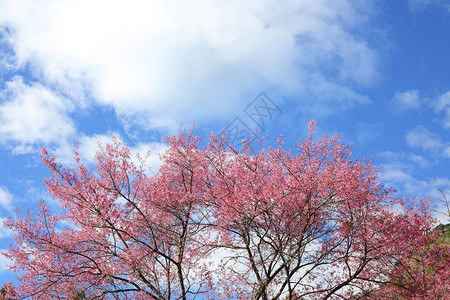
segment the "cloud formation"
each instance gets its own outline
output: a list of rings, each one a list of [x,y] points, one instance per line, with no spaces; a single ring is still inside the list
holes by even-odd
[[[3,272],[8,270],[9,266],[11,266],[13,262],[5,256],[0,253],[0,272]],[[6,249],[0,249],[0,252],[5,252],[8,250]]]
[[[2,217],[0,217],[0,240],[4,238],[11,237],[13,235],[13,231],[10,229],[4,226],[4,222],[8,220],[7,219]]]
[[[17,68],[29,67],[42,86],[48,87],[70,99],[80,108],[93,102],[102,105],[112,105],[121,119],[148,129],[177,127],[180,121],[189,123],[194,119],[208,121],[220,119],[227,120],[230,115],[264,89],[269,89],[278,95],[298,99],[306,99],[319,106],[345,107],[370,100],[356,91],[353,87],[370,85],[378,76],[378,54],[364,38],[364,29],[370,23],[373,7],[368,1],[357,2],[344,0],[288,1],[281,5],[276,1],[238,1],[214,2],[203,0],[191,2],[170,1],[40,0],[36,1],[16,0],[5,0],[0,3],[0,25],[3,29],[3,41],[11,47]]]
[[[383,161],[379,176],[384,185],[394,187],[398,192],[397,196],[401,196],[430,197],[434,200],[443,198],[440,192],[439,189],[450,193],[450,179],[445,176],[418,176],[418,170],[428,167],[433,163],[424,157],[410,153],[394,152],[386,151],[379,154],[377,157]],[[442,203],[438,201],[433,201],[432,205],[436,205],[433,215],[436,218],[442,223],[449,223],[440,212],[445,211]]]
[[[409,109],[417,109],[419,108],[421,104],[419,94],[420,93],[416,90],[408,90],[410,91],[401,92],[397,92],[392,99],[392,102],[395,107],[398,111],[405,111]]]
[[[432,153],[438,157],[443,156],[450,159],[450,142],[443,142],[440,136],[432,132],[423,126],[420,125],[415,128],[409,131],[406,135],[406,141],[408,146]]]
[[[406,140],[409,146],[414,147],[420,148],[424,150],[434,151],[438,151],[443,145],[439,137],[421,125],[420,125],[415,128],[409,131],[406,136]]]
[[[96,153],[106,146],[106,144],[112,144],[114,138],[123,145],[125,144],[120,134],[116,132],[109,132],[105,134],[84,135],[78,138],[76,151],[78,152],[81,162],[88,165],[96,164]],[[138,153],[145,163],[145,166],[156,172],[161,164],[159,157],[168,147],[163,143],[155,142],[142,142],[130,147],[132,161],[137,167],[141,164],[137,157]],[[72,145],[67,143],[56,149],[55,155],[58,162],[67,165],[72,165],[75,163]]]
[[[4,187],[1,187],[0,185],[0,207],[6,210],[11,210],[12,208],[12,201],[13,197],[8,190]]]
[[[19,153],[26,153],[32,150],[34,145],[41,143],[59,143],[75,133],[75,128],[73,123],[67,114],[72,110],[73,106],[68,100],[49,89],[38,83],[27,84],[23,82],[22,77],[15,77],[13,80],[6,83],[6,88],[0,92],[0,96],[5,101],[0,104],[0,142],[12,147],[14,152]]]
[[[432,105],[435,110],[436,113],[444,114],[444,118],[443,122],[446,129],[450,129],[450,91],[448,91],[440,96]]]

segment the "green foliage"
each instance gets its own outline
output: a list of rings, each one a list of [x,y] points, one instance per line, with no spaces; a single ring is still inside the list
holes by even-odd
[[[442,231],[443,235],[436,239],[436,243],[439,244],[448,243],[450,238],[450,223],[448,224],[439,224],[436,228],[436,230]]]
[[[0,290],[0,294],[4,296],[5,294],[6,296],[6,290],[4,286],[2,286],[2,288]]]
[[[444,232],[449,232],[450,230],[450,223],[445,225],[443,224],[439,224],[436,228],[436,229],[441,231]]]

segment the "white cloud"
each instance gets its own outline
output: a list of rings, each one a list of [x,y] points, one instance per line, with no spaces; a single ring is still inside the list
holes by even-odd
[[[157,172],[162,163],[159,157],[159,155],[164,153],[167,148],[166,144],[153,142],[154,143],[141,143],[137,145],[131,149],[132,156],[136,164],[140,162],[136,159],[136,154],[137,156],[138,152],[142,159],[145,159],[146,164],[152,171]],[[147,158],[146,156],[149,150],[150,154]]]
[[[228,119],[230,114],[252,99],[263,89],[270,89],[293,99],[303,98],[320,105],[324,103],[333,107],[369,101],[365,97],[351,89],[352,85],[370,85],[378,76],[378,54],[355,30],[361,33],[370,20],[372,4],[366,1],[359,3],[345,0],[287,1],[281,5],[276,1],[236,1],[214,2],[202,0],[188,2],[172,1],[40,0],[5,0],[0,3],[0,24],[10,29],[6,37],[16,56],[15,60],[19,66],[29,66],[34,74],[48,86],[52,86],[77,102],[86,104],[90,98],[99,104],[112,105],[122,118],[148,128],[177,127],[180,121]]]
[[[383,170],[380,175],[380,176],[383,180],[384,181],[393,183],[398,182],[410,181],[412,180],[412,176],[406,172],[398,168],[398,166],[390,165],[383,165]]]
[[[434,106],[437,111],[441,111],[450,106],[450,90],[439,97],[435,103],[435,105]]]
[[[435,110],[436,113],[444,113],[445,117],[444,118],[444,126],[446,129],[450,129],[450,91],[448,91],[440,96],[432,105],[432,106]]]
[[[436,163],[436,161],[429,158],[425,156],[412,153],[396,152],[388,151],[384,151],[376,154],[376,160],[387,161],[390,165],[394,162],[403,162],[397,165],[398,170],[403,170],[408,169],[408,173],[412,169],[417,167],[426,168],[430,167]]]
[[[427,168],[433,165],[433,162],[426,158],[420,155],[418,155],[410,153],[408,156],[408,159],[415,164],[421,167]]]
[[[12,265],[13,261],[9,259],[3,255],[2,254],[1,252],[5,252],[8,250],[4,249],[0,249],[0,272],[7,271],[10,265]]]
[[[95,158],[96,154],[99,150],[99,145],[105,146],[106,144],[110,144],[113,142],[111,137],[115,136],[118,141],[122,142],[121,136],[116,132],[112,132],[104,135],[99,134],[95,134],[90,136],[84,135],[77,139],[78,147],[77,151],[79,155],[82,162],[87,164],[91,164],[95,163]],[[56,149],[56,155],[57,161],[63,163],[67,164],[74,163],[74,152],[73,154],[74,147],[68,144],[63,147]]]
[[[441,223],[446,224],[450,223],[450,180],[447,180],[446,188],[443,188],[441,184],[440,188],[440,192],[432,198],[434,199],[436,203],[436,207],[434,210],[440,222]]]
[[[400,111],[404,111],[411,108],[413,109],[417,109],[419,108],[421,103],[420,104],[419,92],[416,90],[408,90],[410,91],[401,92],[397,92],[392,99],[392,101],[395,107]]]
[[[438,218],[440,222],[444,222],[444,216],[436,211],[442,211],[443,209],[442,203],[435,199],[442,196],[439,191],[439,188],[446,190],[446,189],[450,189],[450,179],[445,177],[440,177],[426,178],[421,180],[411,175],[411,171],[408,166],[397,162],[390,162],[392,163],[385,164],[381,170],[380,174],[380,178],[385,185],[393,187],[400,191],[398,196],[404,195],[422,198],[433,197],[432,206],[436,206],[436,210],[433,214],[433,217]]]
[[[0,239],[8,237],[11,237],[13,235],[13,231],[10,229],[4,226],[4,222],[6,221],[6,218],[4,218],[0,217]]]
[[[67,100],[40,84],[36,83],[29,85],[23,82],[22,77],[15,77],[13,80],[6,83],[6,89],[0,92],[0,96],[6,100],[0,106],[0,142],[5,143],[12,147],[16,153],[25,153],[31,151],[36,143],[58,143],[74,133],[75,131],[74,126],[67,114],[73,107]]]
[[[436,151],[440,150],[443,145],[439,137],[435,134],[420,125],[413,129],[409,131],[406,136],[406,140],[409,146],[414,147],[420,148],[424,150]]]
[[[450,146],[446,146],[444,149],[443,153],[446,157],[450,158]]]
[[[15,68],[16,63],[15,60],[13,53],[11,53],[11,45],[5,40],[1,38],[1,37],[6,35],[5,29],[0,27],[0,67],[0,71],[13,71]],[[3,80],[0,76],[0,84],[1,82],[2,84]]]
[[[115,132],[111,132],[106,134],[97,134],[89,136],[85,135],[81,136],[78,140],[78,147],[77,151],[80,157],[81,162],[85,164],[96,164],[95,155],[99,150],[99,146],[103,147],[107,144],[111,144],[113,142],[112,137],[114,136],[120,143],[124,144],[123,139],[119,133]],[[159,159],[159,154],[161,154],[168,148],[164,143],[152,142],[146,143],[139,143],[131,147],[130,148],[132,161],[138,166],[140,163],[136,156],[138,153],[145,162],[147,167],[150,167],[152,171],[157,171],[162,162]],[[56,160],[60,163],[67,164],[74,164],[74,158],[73,149],[68,142],[61,147],[57,148],[55,151]],[[149,156],[146,156],[150,150]]]
[[[13,197],[11,193],[5,188],[0,186],[0,207],[1,207],[7,210],[11,210],[12,208],[12,203]]]
[[[450,179],[444,176],[428,177],[423,177],[419,179],[415,174],[417,167],[427,167],[432,163],[422,156],[411,154],[412,153],[406,154],[399,152],[391,152],[387,151],[378,156],[385,162],[379,172],[379,177],[385,186],[390,186],[398,190],[398,194],[395,196],[403,197],[401,196],[424,198],[431,197],[432,200],[431,207],[437,210],[433,212],[433,216],[441,222],[447,223],[443,215],[438,212],[443,210],[442,203],[436,199],[443,198],[438,189],[445,190],[450,190]]]

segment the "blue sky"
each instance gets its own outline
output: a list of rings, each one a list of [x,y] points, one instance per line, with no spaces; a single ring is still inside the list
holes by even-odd
[[[201,0],[180,3],[176,1],[28,0],[0,0],[0,219],[5,219],[17,207],[35,209],[40,199],[47,199],[56,210],[57,205],[46,192],[42,179],[49,174],[40,162],[39,151],[42,146],[54,153],[59,161],[69,166],[73,163],[72,151],[77,142],[82,160],[91,164],[98,142],[106,143],[113,134],[130,145],[134,152],[153,151],[148,163],[157,169],[159,152],[164,151],[163,136],[177,132],[180,126],[189,128],[195,118],[197,133],[205,139],[210,132],[220,133],[223,129],[259,130],[275,139],[280,133],[286,137],[286,146],[305,136],[309,119],[318,119],[318,132],[340,133],[345,143],[351,143],[356,157],[375,157],[375,164],[382,167],[379,179],[398,190],[398,196],[438,197],[437,189],[450,190],[450,0],[349,1],[345,0],[251,1],[232,1],[218,2]],[[0,251],[5,250],[12,241],[12,234],[0,225]],[[0,256],[0,283],[11,280],[13,276],[7,270],[8,261]]]

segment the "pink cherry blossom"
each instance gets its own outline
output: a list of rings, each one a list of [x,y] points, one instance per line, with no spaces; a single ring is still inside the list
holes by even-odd
[[[419,200],[394,197],[394,191],[383,186],[378,179],[378,169],[368,159],[353,159],[350,146],[343,144],[338,136],[324,135],[316,141],[313,136],[316,122],[312,120],[309,124],[310,135],[292,149],[285,150],[282,136],[276,144],[266,149],[246,143],[241,154],[227,144],[225,138],[210,137],[207,147],[199,148],[199,139],[192,130],[167,138],[169,148],[161,157],[163,163],[158,172],[148,175],[144,167],[133,163],[129,148],[115,140],[97,153],[95,166],[84,166],[75,151],[76,169],[64,168],[43,148],[42,160],[52,174],[45,181],[49,191],[61,205],[62,211],[56,214],[50,212],[45,203],[41,203],[36,213],[28,211],[26,217],[9,218],[5,224],[15,232],[15,243],[5,255],[14,261],[11,270],[17,273],[20,284],[16,287],[17,296],[35,299],[75,299],[81,295],[89,299],[203,299],[264,299],[321,299],[394,298],[401,294],[405,299],[445,299],[449,286],[448,244],[433,244],[437,233],[431,235],[435,220],[430,216],[429,199]]]

